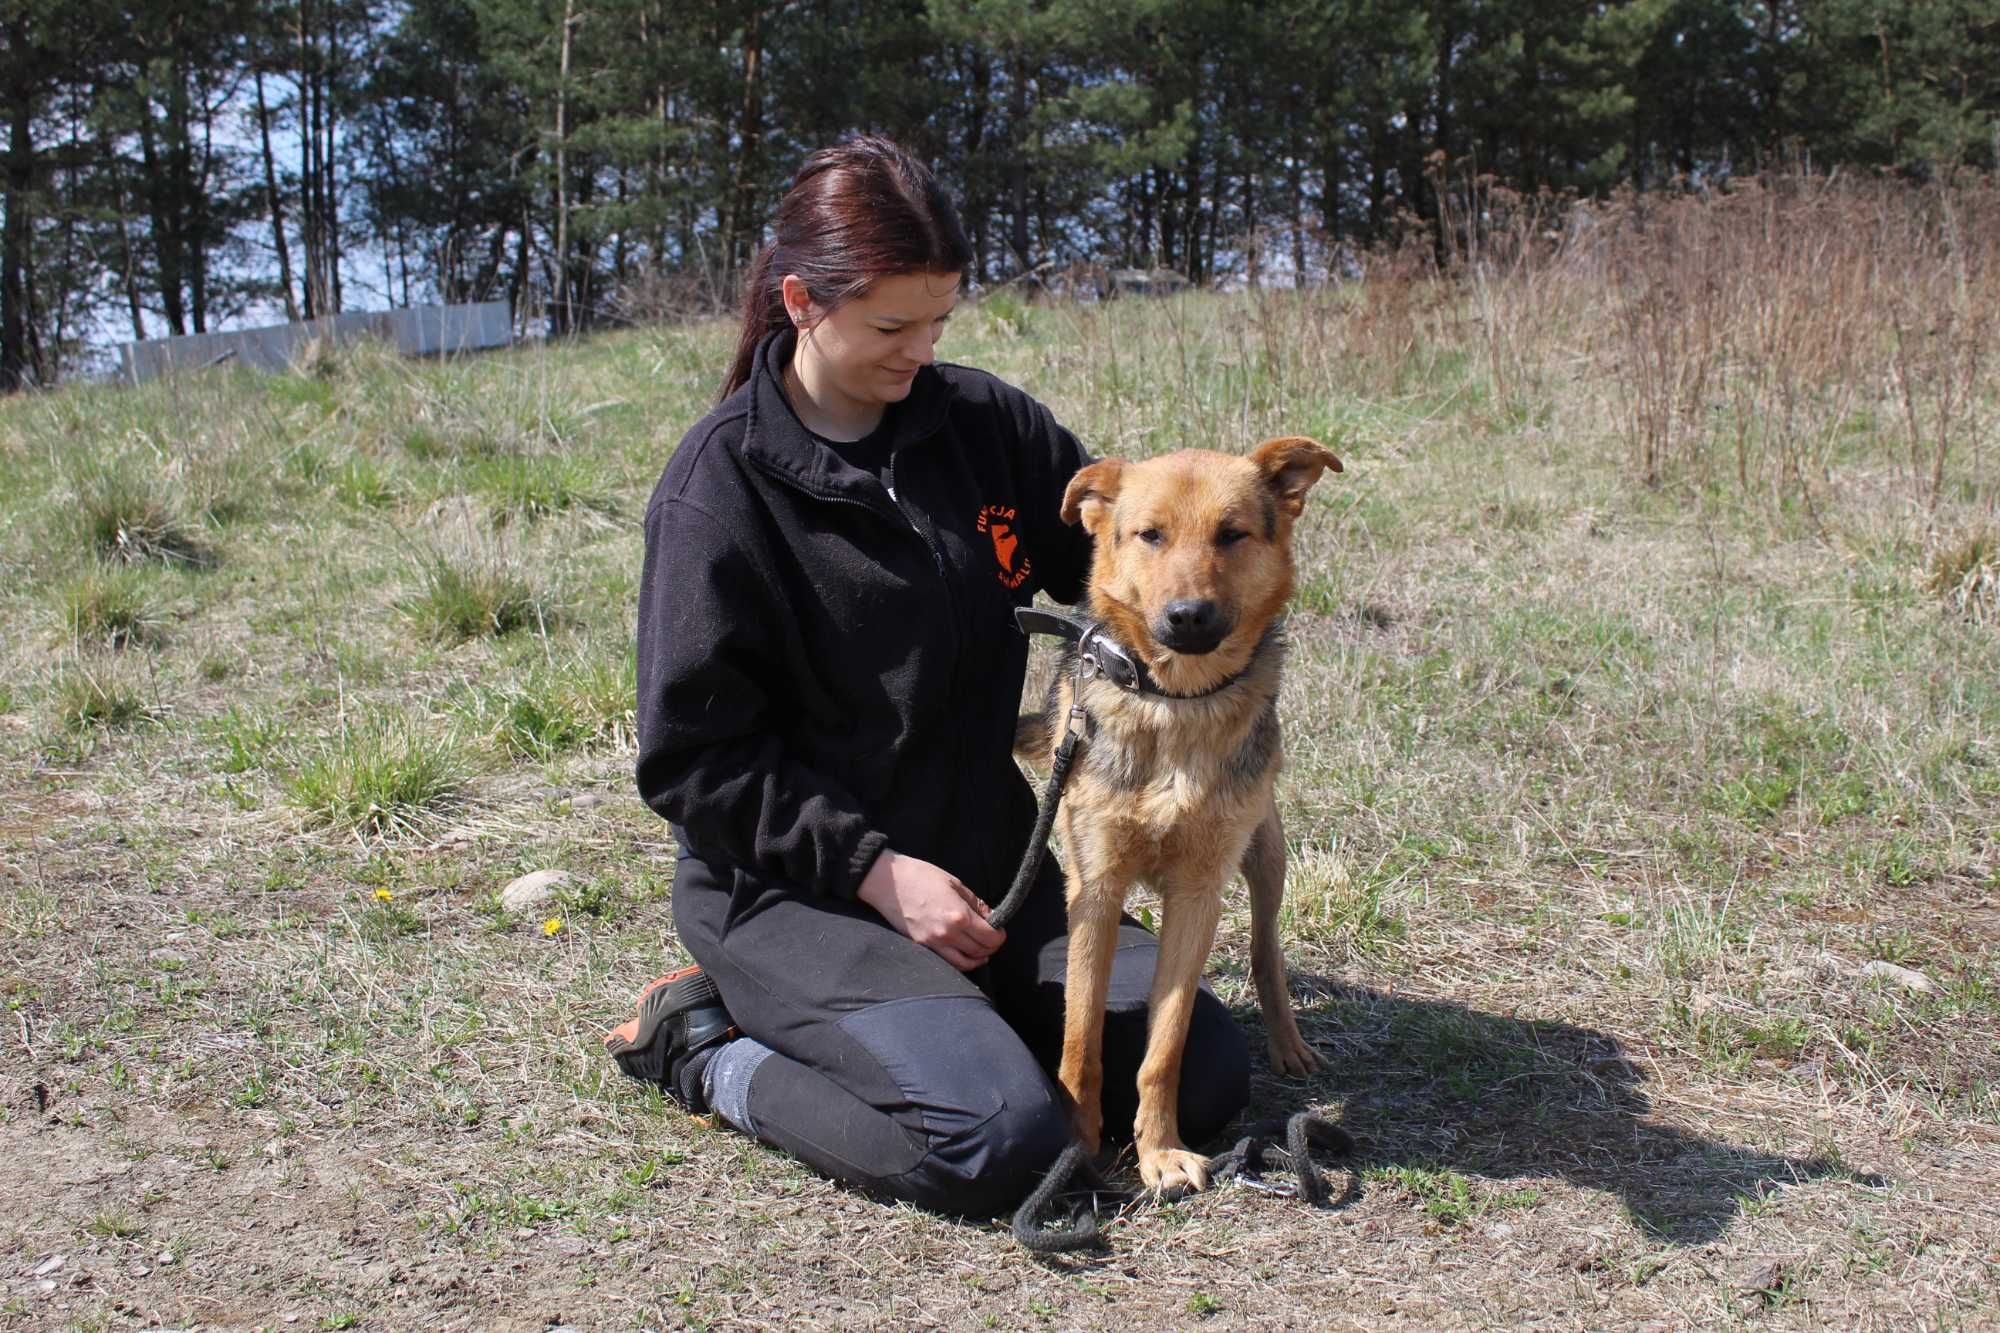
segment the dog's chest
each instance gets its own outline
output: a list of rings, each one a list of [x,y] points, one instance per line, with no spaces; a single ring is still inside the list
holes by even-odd
[[[1112,818],[1160,832],[1217,819],[1233,820],[1246,799],[1260,794],[1277,765],[1279,742],[1275,705],[1234,726],[1157,726],[1115,722],[1095,728],[1087,743],[1083,769],[1101,790],[1103,810]]]

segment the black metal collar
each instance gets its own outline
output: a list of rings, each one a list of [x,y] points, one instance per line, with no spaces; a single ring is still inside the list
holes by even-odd
[[[1098,676],[1127,692],[1175,700],[1194,700],[1217,694],[1238,682],[1254,666],[1255,656],[1243,669],[1207,689],[1189,693],[1168,692],[1157,683],[1143,661],[1116,640],[1102,622],[1035,607],[1021,607],[1015,609],[1015,620],[1024,634],[1044,633],[1076,643],[1082,676]]]

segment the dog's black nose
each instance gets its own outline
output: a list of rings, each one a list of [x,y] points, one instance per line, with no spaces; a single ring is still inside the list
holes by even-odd
[[[1165,605],[1155,628],[1155,635],[1163,645],[1177,652],[1199,655],[1212,651],[1226,634],[1228,628],[1220,610],[1213,601],[1202,599],[1180,599]]]

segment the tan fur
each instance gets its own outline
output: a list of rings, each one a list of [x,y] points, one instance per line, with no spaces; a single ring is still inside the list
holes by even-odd
[[[1145,881],[1162,900],[1160,944],[1135,1130],[1142,1179],[1158,1193],[1206,1187],[1203,1159],[1185,1149],[1176,1123],[1180,1064],[1195,993],[1214,937],[1225,883],[1240,866],[1250,887],[1253,913],[1252,970],[1277,1072],[1304,1075],[1319,1063],[1298,1032],[1276,929],[1286,855],[1272,788],[1281,760],[1273,715],[1281,654],[1261,643],[1292,591],[1291,531],[1311,484],[1340,461],[1310,438],[1285,437],[1264,442],[1248,458],[1194,449],[1138,463],[1105,460],[1079,471],[1066,492],[1062,516],[1089,529],[1094,541],[1089,606],[1128,650],[1142,656],[1162,689],[1192,695],[1242,672],[1242,680],[1208,699],[1168,700],[1127,693],[1100,679],[1083,686],[1091,725],[1062,803],[1070,936],[1061,1081],[1073,1100],[1076,1133],[1093,1153],[1100,1141],[1103,1018],[1120,911],[1133,885]],[[1168,605],[1187,599],[1211,604],[1228,628],[1211,652],[1173,652],[1156,633]],[[1045,719],[1059,723],[1071,706],[1072,680],[1057,681]],[[1046,750],[1060,729],[1025,719],[1020,738]]]

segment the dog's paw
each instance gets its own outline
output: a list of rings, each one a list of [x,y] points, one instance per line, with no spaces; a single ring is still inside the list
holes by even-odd
[[[1157,1196],[1169,1199],[1205,1189],[1208,1184],[1206,1159],[1199,1155],[1182,1149],[1152,1149],[1139,1152],[1139,1167],[1143,1182]]]
[[[1268,1042],[1269,1057],[1274,1071],[1281,1076],[1292,1077],[1304,1076],[1317,1070],[1321,1062],[1319,1057],[1295,1030],[1287,1033],[1271,1033]]]

